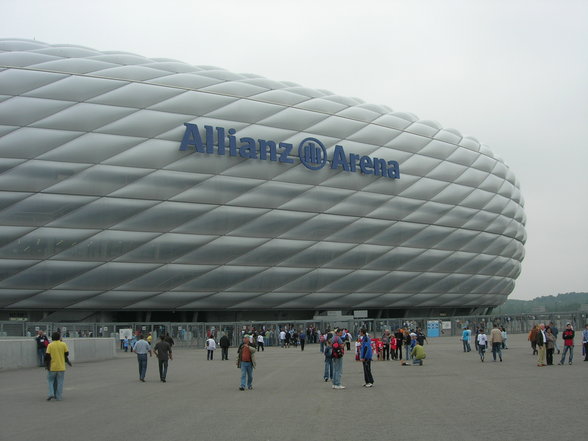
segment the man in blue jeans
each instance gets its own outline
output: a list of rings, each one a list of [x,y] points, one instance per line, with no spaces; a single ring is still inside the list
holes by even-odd
[[[249,335],[243,335],[243,341],[238,349],[237,366],[241,371],[241,380],[239,390],[244,391],[246,386],[249,391],[253,389],[252,385],[253,377],[253,370],[255,367],[255,358],[254,356],[256,349],[251,343]]]
[[[138,340],[133,348],[133,350],[137,355],[139,370],[139,376],[141,382],[145,382],[145,378],[147,369],[147,353],[149,353],[149,356],[152,356],[152,351],[150,346],[148,342],[144,340],[143,335],[140,335]]]
[[[48,389],[49,391],[47,401],[54,399],[61,402],[64,381],[65,367],[66,363],[70,364],[68,359],[69,351],[67,346],[63,341],[62,343],[60,335],[57,331],[52,334],[52,342],[46,347],[45,361],[48,372]]]
[[[492,345],[492,349],[493,359],[496,363],[497,354],[499,356],[500,362],[503,362],[501,349],[502,345],[502,333],[496,324],[492,328],[490,335],[490,341]]]

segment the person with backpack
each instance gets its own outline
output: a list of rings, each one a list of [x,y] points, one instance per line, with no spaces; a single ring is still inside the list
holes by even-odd
[[[213,360],[214,352],[216,349],[216,343],[211,333],[211,336],[206,340],[206,344],[205,347],[207,350],[207,360]]]
[[[333,381],[333,369],[332,346],[332,342],[330,338],[324,342],[324,348],[323,352],[324,354],[324,373],[323,377],[325,382],[329,381],[329,380]],[[325,335],[321,335],[322,338]]]
[[[345,386],[341,385],[341,379],[343,367],[344,345],[345,343],[342,337],[342,331],[339,327],[335,329],[335,335],[333,336],[332,345],[333,371],[333,389],[345,389]]]
[[[325,348],[326,344],[326,334],[324,334],[319,331],[320,353],[324,353]]]

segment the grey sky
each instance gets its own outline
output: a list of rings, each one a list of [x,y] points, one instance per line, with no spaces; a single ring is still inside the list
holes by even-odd
[[[379,104],[454,128],[479,140],[504,159],[518,177],[526,203],[528,241],[523,271],[510,298],[524,299],[570,291],[588,291],[588,148],[588,0],[432,0],[396,1],[298,0],[200,1],[104,0],[97,2],[48,0],[0,0],[0,37],[32,38],[52,44],[63,43],[88,46],[102,51],[121,50],[155,58],[172,58],[196,65],[215,65],[238,73],[254,73],[276,80],[286,80]]]

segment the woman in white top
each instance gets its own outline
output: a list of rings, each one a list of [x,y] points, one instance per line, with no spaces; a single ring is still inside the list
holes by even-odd
[[[488,339],[483,329],[480,329],[480,330],[477,337],[479,352],[480,357],[482,362],[484,362],[484,357],[486,348],[488,343]]]
[[[206,343],[207,355],[207,360],[213,360],[213,355],[216,348],[216,343],[212,336],[211,336],[207,339]]]

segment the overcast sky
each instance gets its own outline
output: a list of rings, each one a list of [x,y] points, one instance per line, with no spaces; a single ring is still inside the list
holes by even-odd
[[[195,65],[215,65],[234,72],[258,74],[271,79],[292,81],[311,88],[326,89],[340,95],[357,97],[371,103],[387,105],[397,111],[409,112],[478,139],[504,160],[518,177],[526,204],[528,239],[522,273],[510,298],[521,299],[574,291],[588,291],[588,0],[367,0],[359,1],[337,0],[166,0],[103,0],[95,2],[75,0],[0,0],[0,38],[29,38],[52,44],[63,43],[86,46],[103,51],[126,51],[152,58],[172,58]]]

